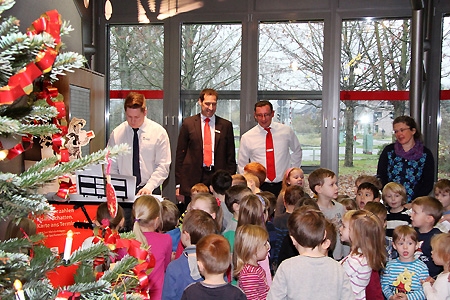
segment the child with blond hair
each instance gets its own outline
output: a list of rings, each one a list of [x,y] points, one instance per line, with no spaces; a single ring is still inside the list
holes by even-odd
[[[386,236],[392,240],[392,235],[393,231],[397,226],[404,225],[411,225],[411,217],[410,219],[411,210],[406,208],[405,205],[407,200],[406,191],[405,187],[399,183],[393,182],[388,182],[384,187],[382,191],[382,198],[384,202],[388,209],[386,229]]]
[[[152,255],[155,257],[155,266],[148,277],[148,283],[150,296],[152,300],[157,300],[161,298],[164,280],[164,274],[167,267],[171,260],[172,250],[172,240],[170,236],[166,234],[160,233],[162,226],[162,209],[160,201],[150,195],[143,195],[136,199],[133,205],[132,212],[134,219],[133,233],[135,234],[137,240],[146,246],[150,246]]]
[[[385,237],[383,225],[378,217],[372,213],[364,210],[349,211],[345,214],[341,231],[341,239],[345,240],[347,237],[351,244],[351,253],[343,259],[341,263],[350,280],[353,291],[356,299],[366,299],[366,288],[369,283],[372,274],[372,270],[379,271],[383,268],[386,260],[385,242],[384,237]]]
[[[266,299],[269,288],[267,281],[266,274],[263,268],[258,263],[258,262],[266,259],[270,246],[268,239],[268,233],[264,228],[258,225],[246,224],[237,228],[233,255],[234,267],[234,276],[238,277],[238,285],[244,292],[249,300],[255,300]]]
[[[203,183],[198,183],[194,185],[193,185],[190,190],[190,197],[189,202],[186,207],[185,203],[179,203],[177,206],[182,213],[179,219],[179,224],[182,225],[185,214],[189,211],[190,207],[190,200],[195,194],[200,193],[209,193],[210,191],[208,187]]]
[[[244,176],[246,174],[251,174],[255,175],[258,179],[259,183],[258,182],[258,187],[259,187],[265,182],[267,174],[266,168],[260,163],[258,162],[251,162],[244,166],[243,172]]]
[[[254,194],[261,192],[260,187],[259,180],[257,176],[251,173],[244,173],[243,176],[245,177],[247,184],[247,186],[251,189]]]
[[[223,213],[220,207],[220,200],[217,199],[212,195],[208,193],[196,193],[191,199],[190,206],[190,210],[199,209],[205,211],[211,215],[216,222],[218,230],[220,231],[222,227]]]
[[[424,292],[428,300],[433,300],[450,299],[450,286],[449,279],[450,257],[450,233],[442,233],[434,236],[431,241],[431,245],[433,250],[432,255],[434,262],[439,265],[443,266],[443,272],[438,275],[435,281],[430,277],[423,281],[423,286]]]
[[[266,203],[263,197],[256,195],[252,194],[244,197],[241,201],[239,211],[238,221],[237,225],[237,229],[241,226],[248,224],[257,225],[266,230],[265,224],[266,220],[265,207]],[[269,286],[271,285],[272,281],[268,252],[265,259],[258,261],[258,264],[263,268],[266,273],[266,279]]]

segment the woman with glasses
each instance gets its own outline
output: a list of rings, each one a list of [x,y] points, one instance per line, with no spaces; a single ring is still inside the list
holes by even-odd
[[[417,197],[428,195],[432,190],[434,182],[435,171],[434,164],[434,159],[430,150],[423,145],[421,133],[414,119],[409,116],[399,116],[393,120],[393,130],[396,140],[394,143],[388,145],[383,149],[378,162],[377,175],[384,187],[388,182],[397,182],[405,187],[407,194],[407,202],[409,203]]]

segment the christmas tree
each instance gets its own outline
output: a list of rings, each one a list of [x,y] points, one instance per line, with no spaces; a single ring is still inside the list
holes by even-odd
[[[46,12],[29,27],[26,33],[21,33],[19,29],[19,21],[14,17],[3,18],[3,12],[11,8],[16,2],[11,0],[0,0],[0,139],[0,160],[17,160],[19,154],[33,146],[33,138],[52,135],[54,152],[58,153],[65,125],[61,121],[61,100],[52,84],[66,72],[83,66],[85,59],[82,55],[72,52],[62,52],[64,45],[60,38],[73,30],[67,22],[62,21],[57,11]],[[133,289],[145,275],[136,273],[136,267],[143,264],[137,258],[127,255],[115,263],[115,267],[96,274],[92,266],[114,258],[114,243],[100,242],[86,249],[74,251],[68,260],[62,260],[42,244],[43,235],[34,235],[19,239],[15,238],[0,243],[0,299],[142,299]],[[53,208],[44,196],[38,193],[37,189],[45,183],[93,164],[106,163],[106,157],[113,157],[129,149],[127,145],[122,145],[109,148],[63,164],[57,156],[43,159],[20,174],[0,173],[0,221],[12,216],[19,218],[52,217]],[[70,266],[77,266],[74,285],[62,287],[54,287],[48,278],[49,271]],[[15,146],[5,146],[5,140],[14,142]]]

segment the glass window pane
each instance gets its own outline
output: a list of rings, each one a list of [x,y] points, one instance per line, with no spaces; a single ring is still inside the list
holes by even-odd
[[[242,31],[241,24],[188,24],[182,26],[181,65],[181,90],[201,90],[204,88],[212,88],[218,90],[240,90],[241,58]]]
[[[321,144],[322,100],[269,100],[272,104],[275,110],[275,114],[273,121],[288,125],[293,128],[295,133],[298,138],[303,150],[302,157],[302,166],[320,166]]]
[[[122,25],[118,26],[111,26],[110,31],[110,90],[163,90],[163,65],[164,34],[163,25],[147,25],[125,26]]]
[[[270,100],[275,110],[274,121],[291,126],[298,138],[303,150],[302,167],[320,165],[322,116],[322,104],[321,95],[323,76],[323,63],[324,23],[320,21],[282,21],[278,22],[262,22],[259,26],[259,64],[258,69],[259,73],[258,80],[259,100]]]
[[[322,90],[323,63],[323,47],[324,39],[323,34],[324,22],[279,22],[277,23],[261,23],[259,27],[259,90]]]
[[[109,49],[110,61],[110,78],[109,82],[110,94],[109,121],[109,129],[108,136],[113,129],[125,120],[123,105],[123,100],[129,90],[138,90],[145,94],[147,99],[148,117],[159,124],[163,125],[163,67],[164,33],[162,24],[153,24],[151,25],[135,25],[131,26],[123,25],[111,26],[109,31],[110,45]],[[152,95],[161,95],[156,97]],[[120,97],[115,95],[120,94]]]
[[[340,193],[354,198],[354,181],[360,174],[375,175],[378,161],[378,154],[386,144],[392,143],[392,122],[395,117],[402,115],[409,114],[409,95],[403,92],[409,90],[410,36],[410,20],[375,20],[357,20],[343,21],[342,26],[341,75],[340,132],[339,137],[339,179]],[[383,93],[373,93],[382,91]]]
[[[440,104],[440,119],[439,142],[438,165],[438,178],[450,178],[450,101],[449,97],[445,97],[445,99],[441,99]],[[444,17],[443,26],[442,55],[441,80],[441,89],[442,91],[446,90],[448,96],[450,88],[450,17]]]
[[[218,91],[219,97],[216,113],[215,114],[232,122],[234,129],[236,152],[239,146],[240,130],[240,100],[227,96],[227,91],[240,91],[241,70],[242,24],[183,24],[182,29],[181,62],[181,90],[186,91],[201,90],[205,88],[212,88]],[[193,99],[182,99],[182,117],[184,118],[200,113],[200,108],[198,104],[198,98]]]

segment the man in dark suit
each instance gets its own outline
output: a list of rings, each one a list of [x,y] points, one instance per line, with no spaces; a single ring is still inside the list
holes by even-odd
[[[184,202],[186,206],[190,201],[190,191],[192,186],[198,183],[203,183],[209,187],[211,183],[211,177],[216,170],[222,169],[227,171],[231,174],[235,174],[236,170],[235,147],[233,129],[231,122],[215,115],[217,104],[218,95],[216,91],[212,89],[205,89],[201,91],[198,102],[201,108],[201,113],[184,119],[179,135],[176,153],[175,168],[176,183],[177,185],[176,194],[179,202]]]

